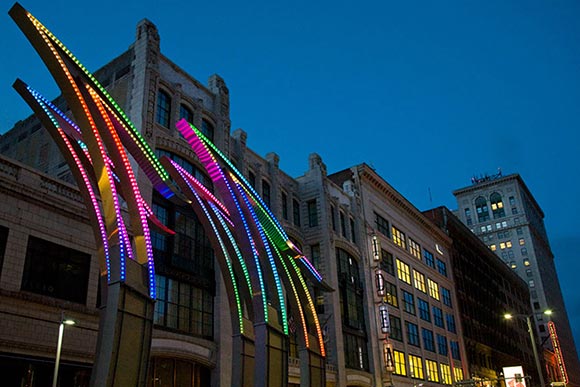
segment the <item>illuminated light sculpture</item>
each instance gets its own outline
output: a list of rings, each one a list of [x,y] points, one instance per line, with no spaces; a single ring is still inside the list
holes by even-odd
[[[17,3],[8,12],[39,54],[59,86],[75,119],[70,118],[38,93],[18,79],[13,86],[33,110],[59,147],[69,166],[87,206],[97,246],[105,307],[102,312],[95,364],[90,385],[145,385],[151,343],[155,280],[151,230],[166,234],[174,233],[156,218],[140,193],[130,155],[160,194],[194,210],[212,245],[223,277],[232,317],[234,356],[232,367],[232,385],[241,385],[249,379],[254,386],[281,385],[286,382],[286,366],[280,376],[269,369],[279,354],[287,365],[288,307],[301,323],[300,335],[301,385],[312,385],[312,379],[324,384],[324,359],[326,355],[322,331],[306,279],[322,289],[331,290],[305,255],[293,244],[276,218],[262,199],[221,151],[199,131],[182,119],[177,126],[210,176],[217,192],[213,193],[181,167],[167,158],[158,159],[122,110],[95,78],[49,30]],[[137,307],[143,314],[130,316],[124,311]],[[249,356],[255,357],[251,369],[244,363]],[[253,329],[245,330],[248,321],[254,324]]]

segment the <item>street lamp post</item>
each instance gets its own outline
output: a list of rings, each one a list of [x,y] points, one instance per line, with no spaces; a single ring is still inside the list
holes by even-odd
[[[57,387],[58,374],[59,368],[63,337],[64,333],[64,326],[69,325],[71,326],[77,324],[74,320],[66,318],[62,313],[61,320],[59,326],[59,330],[56,355],[55,366],[54,370],[53,377],[52,387]]]
[[[536,343],[533,332],[533,327],[530,315],[514,314],[506,313],[504,316],[505,319],[510,319],[514,317],[524,317],[526,320],[532,346],[534,358],[535,360],[538,376],[540,380],[540,386],[545,387],[545,383],[543,375],[542,368],[537,348]],[[547,310],[543,313],[549,315],[552,313],[551,310]]]

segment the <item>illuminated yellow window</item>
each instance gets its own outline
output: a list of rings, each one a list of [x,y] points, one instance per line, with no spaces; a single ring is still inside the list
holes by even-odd
[[[442,383],[445,384],[451,385],[452,384],[452,380],[451,375],[450,366],[442,363],[443,364],[440,364],[441,373]]]
[[[392,239],[394,243],[404,249],[406,249],[406,239],[405,234],[396,228],[397,227],[392,226]]]
[[[423,379],[424,378],[423,369],[422,358],[417,356],[411,355],[409,355],[409,356],[410,369],[411,377],[419,379]]]
[[[525,241],[524,238],[519,238],[519,245],[521,246],[525,245]]]
[[[410,266],[406,264],[398,259],[396,261],[398,278],[403,281],[409,284],[411,284],[410,271]]]
[[[491,244],[493,245],[490,245],[490,249],[493,251],[496,251],[497,249],[497,248],[495,244]]]
[[[500,245],[500,249],[502,249],[502,250],[506,248],[506,244],[505,242],[501,242]]]
[[[524,259],[523,262],[525,266],[529,266],[531,265],[529,259]]]
[[[509,248],[513,247],[512,246],[512,242],[511,241],[507,241],[506,243],[506,247]]]
[[[420,260],[422,259],[421,252],[421,248],[419,244],[409,237],[409,250],[411,254],[415,257]]]
[[[434,281],[430,279],[428,279],[428,283],[429,291],[430,296],[437,300],[441,299],[440,298],[439,293],[439,289],[438,284]]]
[[[405,357],[403,352],[398,351],[394,350],[393,353],[394,360],[395,364],[395,369],[394,373],[398,375],[402,375],[405,376],[407,375],[405,361]]]
[[[424,293],[428,292],[426,291],[425,276],[421,273],[413,269],[413,273],[414,285],[416,288]]]
[[[455,382],[460,381],[464,379],[463,373],[463,369],[459,367],[455,367],[454,370]]]
[[[437,362],[431,360],[425,359],[426,364],[427,378],[428,381],[439,382],[439,373],[438,369]]]

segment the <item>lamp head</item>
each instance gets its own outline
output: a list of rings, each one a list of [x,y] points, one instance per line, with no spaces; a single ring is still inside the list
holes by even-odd
[[[62,321],[62,324],[71,326],[76,324],[76,321],[72,319],[68,318],[64,318]]]
[[[509,313],[505,313],[503,317],[504,317],[504,319],[508,320],[513,318],[513,315]]]

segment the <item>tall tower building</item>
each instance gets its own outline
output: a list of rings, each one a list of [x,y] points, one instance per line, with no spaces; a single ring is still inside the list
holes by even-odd
[[[554,262],[554,258],[543,221],[544,213],[519,174],[511,174],[503,177],[501,173],[495,176],[473,179],[473,185],[453,191],[458,205],[457,215],[475,234],[528,284],[535,324],[541,343],[553,351],[548,320],[543,312],[548,309],[555,311],[552,317],[560,344],[566,371],[561,366],[559,372],[568,376],[569,384],[580,385],[580,365]],[[506,311],[498,311],[499,315]]]

